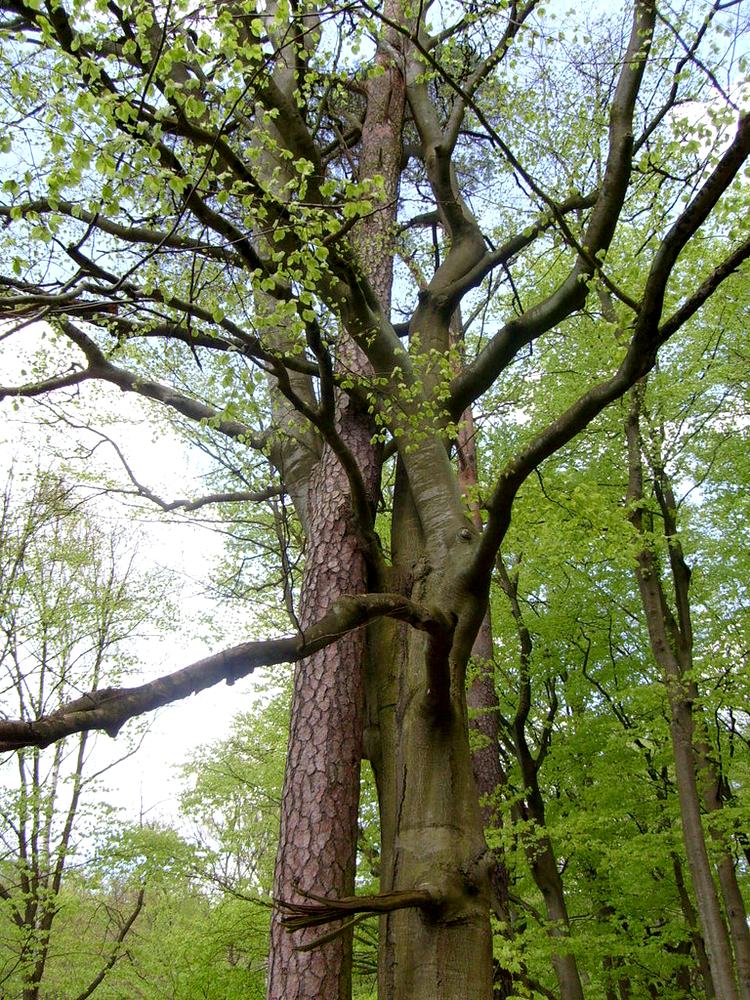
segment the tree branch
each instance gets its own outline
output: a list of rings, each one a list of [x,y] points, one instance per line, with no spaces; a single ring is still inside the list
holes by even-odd
[[[288,913],[281,918],[281,923],[289,932],[318,926],[341,919],[349,915],[362,913],[383,914],[406,908],[431,908],[439,905],[441,901],[434,889],[423,888],[404,890],[396,890],[368,896],[352,896],[334,900],[318,896],[298,889],[305,897],[317,901],[313,903],[299,903],[278,899],[274,900],[276,906]]]
[[[88,431],[98,437],[100,441],[109,444],[115,452],[128,478],[134,486],[134,491],[111,488],[107,492],[141,497],[151,502],[165,512],[182,511],[187,513],[196,511],[204,507],[223,503],[262,502],[279,496],[282,492],[282,487],[276,483],[259,490],[231,491],[208,494],[196,499],[182,499],[171,501],[165,501],[138,480],[122,450],[114,440],[100,430],[65,419],[66,424],[76,430]],[[91,448],[92,453],[97,446]]]
[[[28,214],[56,213],[83,222],[92,227],[129,243],[142,243],[185,252],[200,252],[201,256],[242,267],[246,265],[242,257],[223,246],[219,246],[189,237],[160,232],[146,227],[125,225],[89,211],[82,205],[76,202],[64,201],[55,202],[54,210],[46,199],[37,199],[22,204],[6,205],[0,203],[0,218],[9,221],[14,219],[13,213],[19,213],[22,218]]]
[[[658,248],[648,275],[639,312],[627,352],[615,373],[609,378],[593,386],[530,441],[528,445],[506,465],[488,505],[489,518],[476,558],[475,571],[482,574],[489,573],[500,544],[509,524],[511,503],[524,480],[541,462],[567,443],[610,403],[621,396],[654,366],[658,349],[679,327],[677,320],[686,321],[750,253],[747,240],[717,268],[690,300],[692,307],[678,310],[662,328],[659,324],[666,287],[680,252],[688,241],[705,221],[750,154],[750,113],[740,118],[735,138],[695,197],[681,214]]]
[[[25,746],[44,747],[73,733],[92,730],[103,730],[113,737],[128,720],[225,681],[230,684],[263,666],[295,662],[331,644],[346,634],[379,617],[391,617],[433,635],[440,635],[451,629],[452,623],[440,612],[417,604],[397,594],[379,593],[355,597],[345,596],[335,602],[324,617],[304,631],[289,637],[242,643],[136,687],[100,689],[69,702],[51,714],[33,721],[15,720],[0,721],[0,752],[12,751]]]
[[[77,996],[74,1000],[87,1000],[100,985],[119,957],[121,945],[141,912],[144,902],[145,890],[142,886],[138,894],[135,907],[121,928],[115,940],[109,957],[106,963],[85,989]]]

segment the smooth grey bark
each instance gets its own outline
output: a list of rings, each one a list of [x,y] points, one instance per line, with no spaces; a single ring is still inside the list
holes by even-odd
[[[700,931],[698,917],[694,906],[686,887],[681,860],[675,852],[672,858],[675,883],[684,917],[690,932],[691,942],[696,958],[707,1000],[713,1000],[716,995],[704,940]]]
[[[390,652],[398,668],[393,709],[382,706],[387,720],[394,714],[403,735],[394,746],[381,741],[379,777],[381,800],[390,806],[381,813],[388,853],[383,856],[384,886],[431,886],[439,901],[432,913],[405,911],[386,917],[381,963],[383,996],[398,999],[464,995],[489,1000],[492,992],[492,955],[489,919],[489,876],[494,863],[486,849],[468,745],[465,672],[470,646],[456,649],[454,641],[436,649],[413,635],[391,629]],[[451,561],[436,565],[431,573],[420,572],[420,546],[399,539],[397,564],[408,577],[408,592],[430,594],[451,575]]]

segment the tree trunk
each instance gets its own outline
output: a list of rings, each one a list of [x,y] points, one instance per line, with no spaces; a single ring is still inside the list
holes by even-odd
[[[287,901],[305,901],[298,888],[333,898],[351,895],[354,888],[360,767],[363,750],[366,632],[356,632],[298,665],[295,675],[289,747],[282,803],[281,829],[274,886],[275,897]],[[370,584],[368,558],[352,507],[349,482],[338,455],[327,445],[306,492],[307,541],[301,615],[303,629],[340,596],[365,592]],[[392,230],[399,179],[405,87],[399,71],[382,52],[377,58],[384,72],[370,81],[359,169],[360,181],[378,174],[384,177],[385,204],[357,226],[353,238],[364,272],[386,311],[389,306],[392,282]],[[351,930],[310,951],[294,950],[317,936],[309,930],[294,939],[283,929],[278,912],[272,922],[268,1000],[301,1000],[315,996],[344,1000],[351,995]],[[373,520],[379,479],[379,452],[372,442],[374,430],[370,418],[342,394],[337,395],[337,434],[362,474]],[[363,377],[370,371],[363,353],[350,340],[343,345],[339,366]]]
[[[691,637],[687,599],[687,567],[672,560],[679,621],[675,619],[666,602],[655,554],[650,546],[644,545],[637,554],[637,580],[645,615],[654,658],[663,672],[670,709],[670,728],[685,850],[714,986],[719,1000],[739,1000],[730,941],[712,874],[701,820],[696,770],[695,731],[692,706],[694,695],[680,659],[690,657]],[[643,534],[643,477],[641,457],[640,412],[642,385],[634,391],[631,409],[626,425],[629,472],[628,499],[632,506],[630,519],[639,534]],[[678,543],[670,531],[668,541],[671,546]]]
[[[707,1000],[714,1000],[716,995],[714,987],[704,941],[698,926],[698,920],[696,912],[685,885],[681,860],[675,852],[672,857],[675,881],[681,906],[687,925],[690,930],[691,941],[702,980]]]
[[[738,994],[733,969],[731,948],[710,867],[700,815],[693,749],[693,721],[691,712],[680,692],[679,679],[671,677],[667,680],[670,697],[672,742],[675,761],[675,770],[686,855],[696,897],[699,918],[703,929],[713,981],[720,1000],[737,1000]]]
[[[497,828],[501,822],[498,806],[499,797],[507,782],[501,763],[498,714],[499,708],[494,679],[491,623],[488,611],[484,618],[472,650],[472,657],[476,674],[467,694],[467,704],[473,714],[469,724],[481,744],[472,753],[473,774],[479,797],[482,820],[485,829]],[[509,878],[502,851],[496,848],[492,852],[493,862],[491,877],[494,910],[500,925],[500,933],[508,939],[512,938],[509,898]],[[514,990],[513,974],[495,960],[493,978],[493,1000],[505,1000],[511,996]]]
[[[492,938],[489,918],[492,859],[486,846],[469,745],[466,694],[466,665],[484,610],[483,596],[468,592],[461,576],[478,537],[462,513],[458,488],[440,526],[444,544],[434,544],[436,536],[423,531],[422,520],[407,483],[404,466],[399,462],[396,478],[392,542],[393,569],[388,585],[423,605],[440,609],[451,626],[444,634],[432,637],[394,623],[378,622],[370,684],[373,763],[379,790],[382,845],[381,889],[427,889],[435,901],[434,906],[390,912],[381,921],[379,965],[379,1000],[492,1000]]]
[[[735,957],[740,1000],[750,1000],[750,932],[745,904],[738,882],[734,859],[725,837],[714,822],[722,807],[720,779],[715,762],[712,757],[706,731],[705,719],[701,718],[699,709],[693,711],[697,716],[697,726],[702,733],[696,742],[696,748],[698,777],[704,810],[708,815],[708,827],[710,835],[719,852],[719,857],[716,863],[717,874]],[[695,700],[697,698],[697,689],[691,681]]]
[[[485,844],[469,748],[463,669],[465,663],[452,659],[449,703],[436,705],[432,702],[429,675],[434,667],[426,640],[397,628],[392,631],[392,651],[398,658],[399,680],[395,710],[401,735],[399,743],[381,747],[381,794],[388,804],[383,810],[383,888],[428,887],[439,901],[433,911],[403,910],[385,917],[381,945],[381,1000],[432,1000],[436,997],[490,1000],[492,993],[492,940],[489,920],[490,898],[490,874],[494,864]]]
[[[467,704],[471,714],[469,725],[478,743],[472,754],[472,767],[485,829],[498,828],[502,821],[498,800],[508,781],[501,763],[499,703],[495,687],[493,637],[489,606],[471,650],[474,676],[467,693]],[[459,423],[456,444],[459,484],[477,530],[482,531],[482,518],[476,490],[478,483],[478,464],[475,429],[472,410],[468,407]],[[502,851],[494,848],[491,878],[494,912],[500,924],[500,933],[509,940],[512,936],[509,900],[509,877]],[[493,1000],[505,1000],[513,993],[513,974],[495,960],[493,979]],[[459,310],[454,314],[453,323],[459,332],[456,340],[460,351],[463,343],[463,327]]]
[[[550,923],[547,934],[552,938],[561,942],[570,937],[570,923],[562,880],[558,870],[552,843],[547,833],[544,800],[539,786],[538,773],[549,745],[549,733],[535,758],[532,753],[526,737],[526,728],[532,697],[530,670],[533,648],[532,639],[523,617],[518,599],[517,578],[509,575],[500,556],[498,560],[500,583],[509,601],[519,640],[519,683],[518,706],[511,728],[514,747],[524,786],[524,801],[518,806],[524,820],[531,820],[539,830],[526,852],[533,878],[544,899],[546,916]],[[583,990],[575,956],[561,947],[553,952],[552,961],[562,1000],[583,1000]],[[547,720],[551,723],[556,703]]]
[[[274,897],[285,900],[303,900],[297,888],[335,897],[350,895],[353,891],[364,697],[361,667],[364,636],[356,632],[298,664],[295,676],[287,765],[282,800],[281,827],[274,885]],[[352,520],[348,483],[337,458],[326,448],[308,493],[308,515],[310,524],[301,614],[303,628],[343,593],[362,593],[366,584],[366,565]],[[312,996],[346,1000],[351,991],[351,938],[347,934],[307,953],[294,950],[301,941],[284,931],[276,914],[272,927],[268,993],[269,1000],[309,1000]],[[353,415],[347,440],[352,451],[358,417]],[[369,433],[359,434],[364,455],[371,450]],[[307,931],[306,940],[316,935]]]
[[[531,870],[536,884],[544,899],[546,916],[550,923],[548,934],[563,946],[552,953],[552,962],[559,986],[561,1000],[583,1000],[583,990],[575,956],[564,950],[564,942],[570,937],[570,923],[562,880],[559,873],[551,842],[547,834],[543,833],[539,838],[538,843],[531,847],[528,853]],[[535,817],[533,811],[529,810],[540,830],[545,830],[544,823]]]

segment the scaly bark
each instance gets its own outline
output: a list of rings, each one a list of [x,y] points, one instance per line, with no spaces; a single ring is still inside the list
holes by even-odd
[[[352,634],[298,664],[295,676],[288,757],[282,801],[280,844],[274,883],[274,896],[291,901],[303,898],[297,887],[323,895],[344,896],[353,893],[363,710],[362,672],[363,637],[361,632]],[[330,606],[342,593],[362,593],[366,588],[366,566],[358,533],[353,526],[348,484],[337,458],[326,448],[308,491],[308,514],[310,526],[300,618],[303,627],[324,608]],[[302,942],[282,928],[277,912],[272,925],[268,994],[270,1000],[308,1000],[311,996],[346,1000],[351,990],[351,939],[344,935],[313,951],[299,952],[295,946],[310,939],[311,932],[304,932]],[[355,415],[348,426],[341,424],[350,450],[360,444],[359,463],[370,451],[370,434]],[[368,480],[374,489],[376,468],[372,463]]]
[[[360,767],[363,750],[364,706],[364,666],[367,634],[359,631],[298,665],[295,677],[288,756],[282,802],[281,830],[274,885],[275,897],[292,902],[304,899],[299,889],[334,898],[352,895],[354,888]],[[302,627],[343,594],[365,593],[372,582],[361,530],[352,508],[349,481],[336,453],[326,446],[305,493],[308,528],[301,610]],[[366,113],[359,164],[359,180],[384,176],[385,203],[356,229],[352,238],[361,266],[383,309],[388,310],[392,281],[392,232],[398,188],[404,103],[403,80],[391,57],[381,49],[376,60],[383,73],[368,80]],[[347,998],[351,992],[351,930],[316,948],[299,951],[316,933],[309,931],[293,938],[287,933],[277,910],[272,923],[268,1000],[300,1000],[311,997]],[[372,443],[374,429],[370,417],[342,394],[336,394],[336,432],[360,470],[371,505],[373,521],[379,478],[379,451]],[[366,376],[372,371],[362,351],[348,338],[340,351],[339,366],[357,376]]]

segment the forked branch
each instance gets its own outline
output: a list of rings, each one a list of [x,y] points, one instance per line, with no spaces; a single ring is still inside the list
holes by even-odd
[[[282,924],[288,932],[319,926],[357,914],[380,914],[406,908],[431,908],[440,905],[440,898],[434,889],[424,887],[406,890],[396,890],[372,895],[354,896],[333,899],[317,896],[309,892],[304,892],[305,897],[314,902],[298,903],[279,899],[275,900],[275,905],[286,913],[281,918]]]

